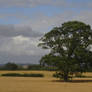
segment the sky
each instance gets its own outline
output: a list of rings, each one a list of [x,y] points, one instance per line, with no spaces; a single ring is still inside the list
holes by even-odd
[[[0,64],[3,64],[8,62],[21,63],[25,64],[28,63],[32,64],[39,63],[40,58],[49,52],[47,51],[49,50],[44,50],[38,47],[37,46],[39,42],[39,40],[44,34],[45,33],[50,31],[53,27],[58,26],[65,22],[75,20],[81,21],[92,26],[92,0],[0,0]]]

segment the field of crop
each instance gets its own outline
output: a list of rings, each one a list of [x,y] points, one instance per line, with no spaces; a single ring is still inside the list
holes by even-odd
[[[52,74],[55,72],[41,71],[0,71],[0,74],[7,73],[42,73],[46,76],[42,78],[25,77],[0,77],[0,92],[91,92],[92,90],[92,78],[83,78],[79,79],[81,78],[77,79],[79,78],[73,79],[76,81],[66,83],[64,82],[59,82],[58,79],[52,77]],[[87,73],[84,75],[91,76],[92,76],[92,73]],[[80,81],[81,80],[83,81]]]

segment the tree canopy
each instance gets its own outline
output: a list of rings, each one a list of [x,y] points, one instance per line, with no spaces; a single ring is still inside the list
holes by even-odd
[[[4,65],[5,69],[10,70],[17,70],[18,69],[18,65],[14,63],[9,63],[11,62],[8,63]]]
[[[62,25],[58,27],[54,27],[51,31],[45,34],[40,40],[43,42],[38,45],[45,49],[50,49],[50,54],[56,57],[58,56],[59,60],[57,58],[56,60],[57,62],[56,67],[58,67],[59,73],[64,80],[67,81],[69,80],[69,77],[70,75],[75,73],[76,72],[81,72],[81,73],[86,71],[90,66],[91,64],[92,66],[92,50],[91,52],[92,48],[92,31],[90,25],[88,25],[82,22],[78,21],[68,21],[70,22],[66,22],[62,24]],[[52,59],[51,62],[54,62]]]

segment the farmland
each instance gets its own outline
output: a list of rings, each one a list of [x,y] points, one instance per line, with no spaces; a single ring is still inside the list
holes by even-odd
[[[76,81],[65,83],[67,82],[61,82],[57,79],[52,77],[52,74],[55,72],[41,71],[0,71],[0,74],[7,73],[41,73],[45,75],[46,76],[42,78],[26,77],[2,77],[1,75],[0,80],[0,92],[91,92],[92,88],[92,78],[80,78],[82,79],[78,78],[74,79]],[[92,73],[87,73],[84,75],[91,76],[92,76]],[[83,81],[80,81],[81,80]]]

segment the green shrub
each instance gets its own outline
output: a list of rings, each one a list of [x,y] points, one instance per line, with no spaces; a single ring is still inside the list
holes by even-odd
[[[7,74],[2,74],[2,76],[21,76],[21,74],[17,73],[5,73]]]
[[[42,74],[26,74],[14,73],[5,73],[7,74],[3,74],[0,76],[4,76],[15,77],[44,77],[44,75]]]
[[[53,77],[60,78],[62,78],[63,74],[62,76],[62,73],[57,73],[57,72],[53,74]]]

